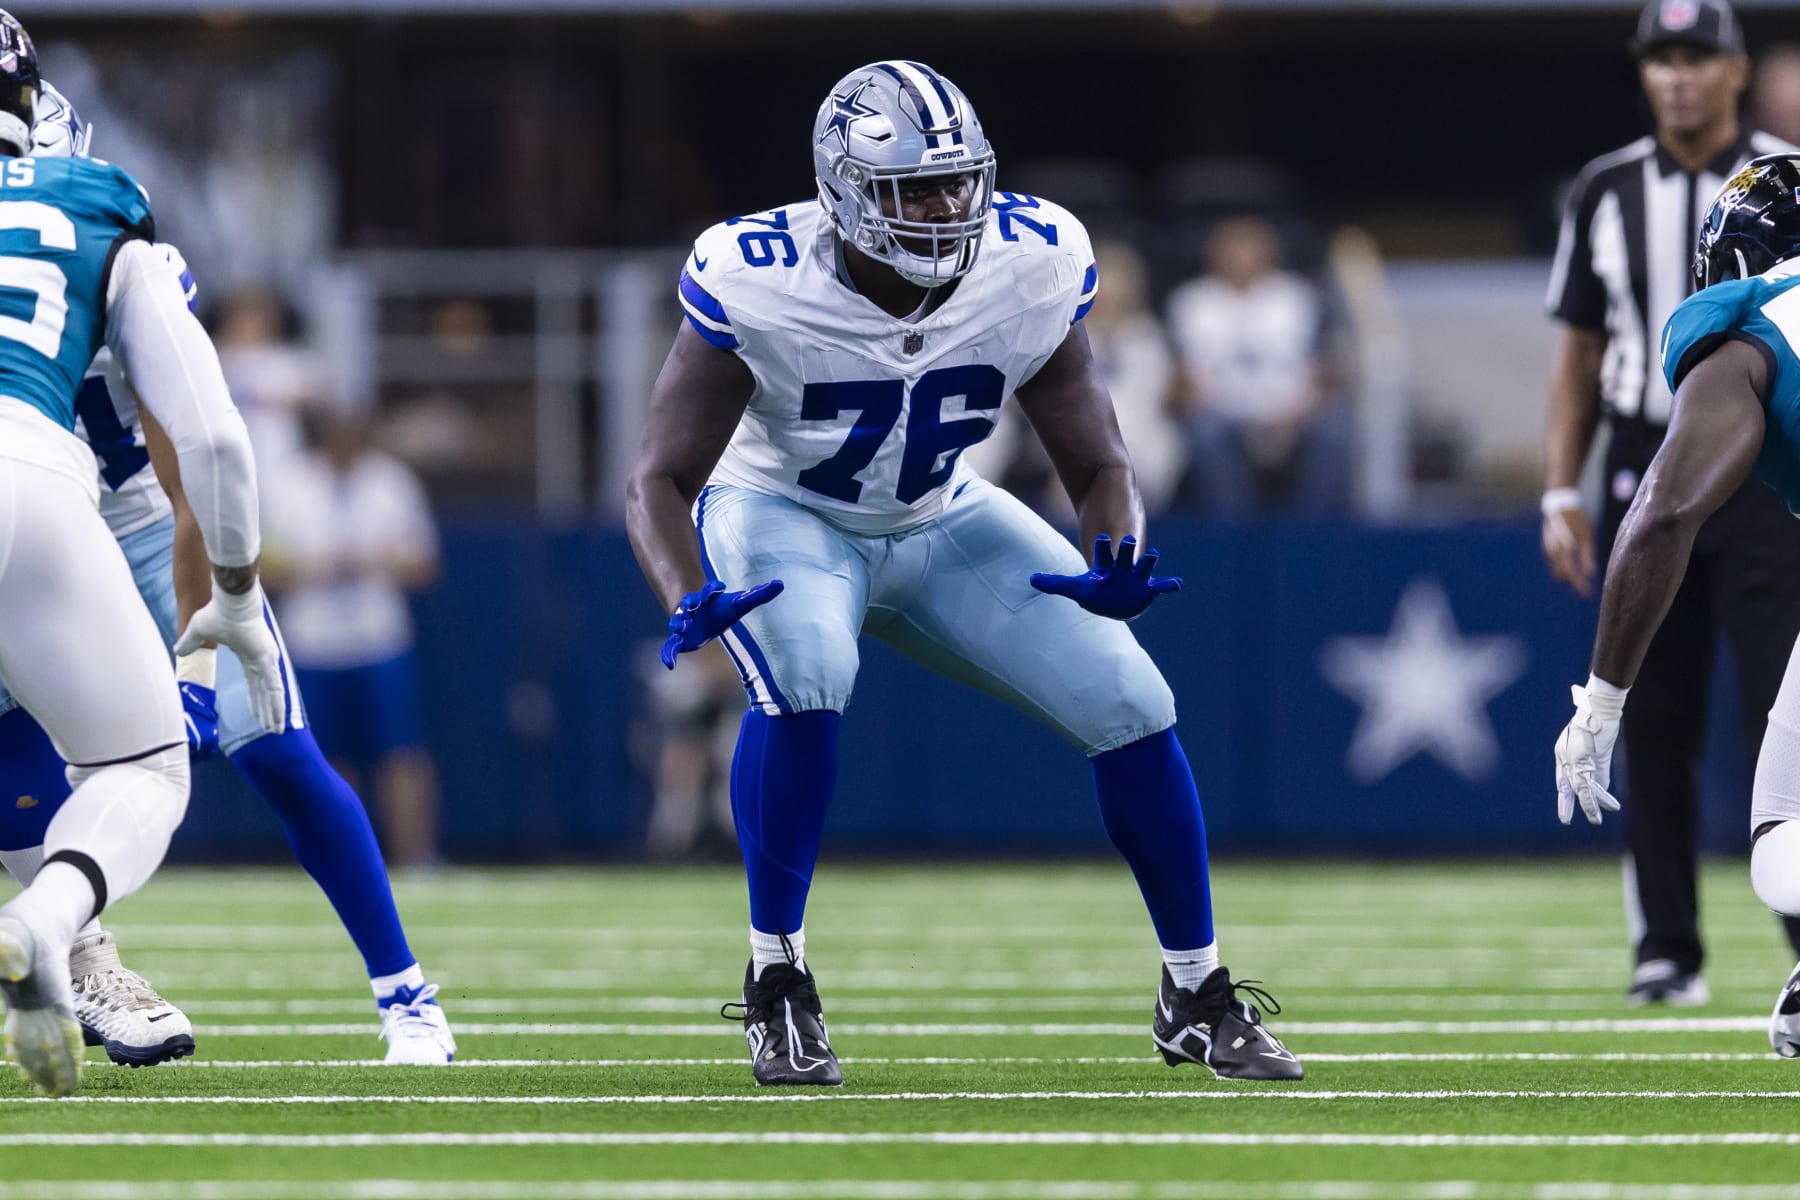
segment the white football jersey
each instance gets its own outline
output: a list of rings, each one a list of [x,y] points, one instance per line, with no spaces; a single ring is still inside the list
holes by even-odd
[[[172,512],[172,506],[152,471],[140,421],[138,397],[108,349],[103,347],[89,366],[77,396],[75,433],[93,450],[100,474],[100,512],[115,537],[121,537],[158,521]],[[180,276],[191,308],[197,295],[192,273],[174,245],[158,244]]]
[[[1004,399],[1039,370],[1091,306],[1098,285],[1087,231],[1064,209],[1036,198],[999,192],[973,267],[938,308],[915,322],[891,317],[840,279],[833,227],[816,200],[716,225],[698,238],[680,279],[680,301],[693,328],[714,345],[737,352],[753,372],[755,387],[748,408],[712,476],[713,481],[783,496],[816,511],[849,532],[897,532],[938,516],[972,468],[960,462],[961,452],[990,435]]]

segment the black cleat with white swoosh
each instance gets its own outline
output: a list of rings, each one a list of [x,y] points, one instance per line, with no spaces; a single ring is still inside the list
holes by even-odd
[[[742,1020],[752,1059],[753,1073],[758,1086],[837,1086],[842,1084],[841,1069],[828,1041],[815,979],[809,970],[796,963],[779,963],[765,967],[759,980],[753,963],[747,967],[743,989]],[[728,1004],[721,1009],[721,1015],[734,1020],[739,1017],[725,1010],[739,1006]]]
[[[1153,1043],[1171,1067],[1193,1062],[1210,1068],[1218,1078],[1266,1081],[1303,1080],[1303,1064],[1263,1025],[1261,1014],[1254,1005],[1238,996],[1239,991],[1247,992],[1279,1014],[1280,1008],[1271,997],[1252,982],[1233,983],[1225,966],[1215,970],[1194,990],[1176,987],[1165,965],[1153,1023]]]

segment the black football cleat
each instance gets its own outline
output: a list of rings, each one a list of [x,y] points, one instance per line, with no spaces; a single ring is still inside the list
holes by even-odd
[[[814,976],[801,965],[782,963],[766,966],[758,980],[753,962],[746,970],[741,1017],[750,1050],[754,1077],[759,1086],[839,1086],[842,1082],[841,1070],[828,1040]],[[727,1004],[721,1008],[721,1015],[734,1021],[740,1017],[727,1011],[739,1005]]]
[[[1257,1008],[1236,994],[1243,990],[1279,1014],[1280,1008],[1270,995],[1252,982],[1234,983],[1223,965],[1212,972],[1195,991],[1176,987],[1165,965],[1153,1023],[1153,1043],[1171,1067],[1193,1062],[1210,1068],[1218,1078],[1267,1081],[1288,1081],[1304,1079],[1304,1068],[1297,1058],[1267,1029]]]

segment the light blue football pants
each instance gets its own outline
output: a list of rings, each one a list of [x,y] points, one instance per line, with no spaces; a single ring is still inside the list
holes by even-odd
[[[1081,554],[1051,526],[1008,493],[978,478],[963,484],[942,516],[898,534],[870,535],[846,532],[794,501],[727,485],[708,486],[694,508],[706,572],[734,591],[779,578],[786,586],[779,597],[747,614],[722,640],[740,672],[752,705],[769,716],[815,710],[844,711],[859,667],[858,637],[866,631],[924,666],[990,694],[1043,721],[1091,757],[1169,728],[1176,720],[1172,694],[1160,673],[1123,622],[1091,615],[1068,599],[1040,594],[1028,582],[1034,571],[1076,574],[1088,569]]]

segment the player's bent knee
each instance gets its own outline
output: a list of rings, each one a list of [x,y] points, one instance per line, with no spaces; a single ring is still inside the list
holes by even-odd
[[[842,713],[848,705],[860,664],[857,639],[839,624],[828,622],[803,622],[793,628],[784,628],[778,638],[766,638],[760,648],[766,656],[767,670],[752,678],[748,690],[753,705],[774,712],[834,711]]]
[[[103,788],[129,797],[135,817],[147,840],[160,839],[164,844],[184,818],[190,792],[191,776],[188,751],[185,742],[130,761],[95,767],[69,767],[68,779],[72,788]]]
[[[1751,876],[1753,887],[1758,898],[1774,912],[1788,916],[1800,916],[1800,821],[1788,820],[1771,828],[1758,839],[1752,851]]]
[[[1125,746],[1174,726],[1176,715],[1173,693],[1148,656],[1133,643],[1136,654],[1119,654],[1115,663],[1118,688],[1106,703],[1096,708],[1094,715],[1099,718],[1080,735],[1084,750],[1089,757]]]

